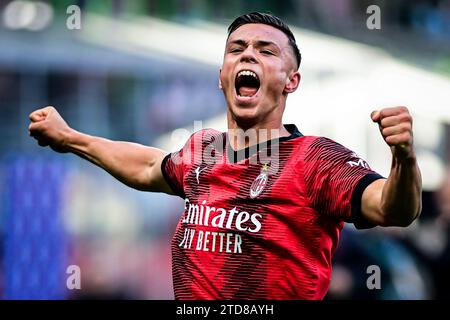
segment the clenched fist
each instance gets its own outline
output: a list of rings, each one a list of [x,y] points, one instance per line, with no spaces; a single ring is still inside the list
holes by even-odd
[[[387,108],[377,111],[373,111],[371,114],[372,121],[379,124],[380,131],[385,141],[391,148],[394,157],[401,159],[410,158],[414,158],[415,156],[413,147],[412,118],[407,107],[399,107]]]
[[[54,150],[58,152],[68,152],[66,142],[68,134],[71,130],[71,129],[57,111],[54,107],[49,106],[38,110],[31,113],[29,117],[31,121],[29,128],[29,134],[37,140],[40,146],[49,146]]]

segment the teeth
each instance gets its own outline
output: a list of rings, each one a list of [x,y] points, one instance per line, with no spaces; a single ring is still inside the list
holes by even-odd
[[[245,70],[243,71],[242,71],[238,73],[238,77],[241,76],[251,76],[257,79],[258,79],[257,75],[254,72]]]

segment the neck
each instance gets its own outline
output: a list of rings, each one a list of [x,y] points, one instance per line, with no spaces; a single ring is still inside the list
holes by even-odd
[[[239,123],[229,115],[228,118],[228,136],[231,147],[235,150],[240,150],[249,147],[253,145],[262,143],[266,141],[283,137],[289,136],[290,134],[279,119],[263,122],[259,122],[252,125],[239,125]]]

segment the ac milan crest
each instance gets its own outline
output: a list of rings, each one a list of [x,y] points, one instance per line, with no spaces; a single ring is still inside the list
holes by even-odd
[[[267,183],[268,179],[268,172],[267,174],[268,169],[268,165],[264,164],[262,167],[260,175],[254,180],[251,186],[250,191],[250,197],[252,198],[256,198],[264,189]]]

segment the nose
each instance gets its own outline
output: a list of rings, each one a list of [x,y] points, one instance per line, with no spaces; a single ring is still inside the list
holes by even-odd
[[[240,61],[243,62],[252,63],[256,63],[256,58],[255,54],[254,49],[252,46],[248,46],[242,53]]]

